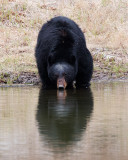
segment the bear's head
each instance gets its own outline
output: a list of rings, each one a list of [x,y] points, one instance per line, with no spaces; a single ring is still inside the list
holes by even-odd
[[[67,85],[72,84],[75,79],[77,72],[78,68],[77,70],[77,60],[75,56],[73,55],[72,55],[65,59],[62,57],[59,59],[58,59],[54,56],[53,55],[49,55],[48,60],[48,66],[47,70],[48,72],[48,76],[49,78],[52,82],[53,83],[60,89],[60,88],[65,89]]]

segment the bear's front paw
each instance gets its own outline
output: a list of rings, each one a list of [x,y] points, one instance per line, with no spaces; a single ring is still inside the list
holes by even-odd
[[[84,89],[89,88],[90,84],[91,83],[87,83],[85,84],[76,84],[76,87],[77,89],[82,88]]]

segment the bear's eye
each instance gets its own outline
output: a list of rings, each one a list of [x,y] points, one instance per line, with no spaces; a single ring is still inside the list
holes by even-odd
[[[76,60],[76,58],[73,54],[70,59],[71,64],[75,64]]]
[[[63,73],[63,76],[66,77],[67,75],[67,73]]]
[[[57,78],[60,76],[56,73],[55,75],[54,73],[54,77]]]

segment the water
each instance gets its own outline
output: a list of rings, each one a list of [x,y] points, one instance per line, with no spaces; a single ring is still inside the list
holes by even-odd
[[[92,84],[91,89],[83,90],[75,90],[59,91],[53,90],[43,91],[36,87],[7,88],[0,88],[0,160],[73,160],[128,160],[128,83],[117,83],[99,84]]]

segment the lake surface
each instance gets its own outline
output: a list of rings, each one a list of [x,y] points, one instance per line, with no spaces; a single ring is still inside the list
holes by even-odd
[[[38,87],[0,88],[0,160],[128,160],[128,83],[121,83],[94,83],[91,85],[91,89],[71,90],[64,91],[48,90],[43,91]]]

